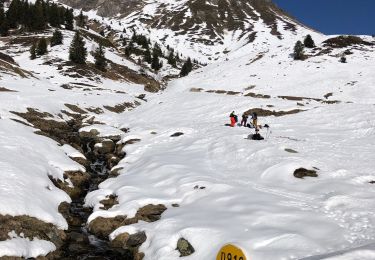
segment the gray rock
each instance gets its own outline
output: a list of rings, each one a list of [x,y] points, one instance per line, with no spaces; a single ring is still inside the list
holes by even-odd
[[[299,168],[294,171],[294,175],[296,178],[313,177],[318,177],[318,175],[315,170],[308,170],[304,168]]]
[[[194,253],[195,251],[195,250],[191,244],[186,239],[182,238],[180,238],[177,243],[176,251],[177,249],[180,253],[180,257],[187,256],[188,256]]]

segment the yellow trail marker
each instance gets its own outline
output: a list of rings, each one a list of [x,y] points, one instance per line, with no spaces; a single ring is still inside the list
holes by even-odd
[[[221,248],[217,255],[216,260],[245,260],[247,259],[245,255],[241,249],[233,245],[229,244],[227,244]]]

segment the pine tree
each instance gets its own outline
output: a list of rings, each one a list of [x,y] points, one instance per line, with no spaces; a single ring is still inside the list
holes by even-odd
[[[162,57],[163,55],[162,51],[160,47],[156,42],[154,45],[153,51],[153,55],[155,55],[159,57]]]
[[[48,18],[49,24],[53,27],[59,27],[62,22],[60,15],[59,7],[58,7],[56,3],[52,3],[48,8],[47,13],[48,11]]]
[[[309,34],[305,37],[304,42],[304,46],[307,48],[314,48],[315,46],[315,44],[310,34]]]
[[[106,70],[107,62],[105,58],[105,52],[102,45],[100,44],[98,48],[96,50],[94,54],[95,62],[95,67],[100,70],[103,71],[105,71]]]
[[[30,49],[30,59],[33,60],[36,58],[36,43],[34,42]]]
[[[180,72],[180,76],[183,77],[188,75],[192,70],[192,63],[190,58],[188,58],[186,62],[183,65]]]
[[[65,28],[68,30],[73,30],[74,28],[74,20],[73,9],[66,9],[64,15],[64,20]]]
[[[168,62],[171,66],[176,67],[176,60],[174,54],[174,53],[172,50],[169,54],[168,58]]]
[[[38,41],[38,43],[36,49],[36,54],[40,56],[41,56],[47,53],[47,41],[44,37],[42,38]]]
[[[62,44],[63,42],[63,36],[61,32],[61,31],[56,29],[53,34],[51,39],[50,42],[51,47]]]
[[[8,22],[4,12],[4,8],[3,3],[0,3],[0,35],[3,36],[7,36],[8,34],[8,30],[9,30],[8,26]]]
[[[133,53],[134,47],[134,45],[132,41],[131,41],[127,47],[125,49],[125,56],[127,57],[131,57],[129,56]]]
[[[177,52],[175,56],[176,62],[180,62],[180,56],[178,52]]]
[[[87,51],[85,47],[85,43],[79,32],[80,31],[77,31],[71,43],[69,51],[69,60],[75,63],[80,64],[84,64],[86,63]]]
[[[18,24],[19,19],[20,21],[21,15],[20,10],[22,10],[22,5],[20,0],[13,0],[10,4],[8,9],[6,13],[6,16],[8,23],[9,28],[17,28]]]
[[[31,30],[41,30],[45,29],[46,25],[46,20],[43,11],[43,3],[41,0],[37,0],[34,5],[30,6],[32,19],[31,24]]]
[[[144,61],[150,64],[151,64],[152,60],[151,52],[150,51],[148,47],[144,53]]]
[[[294,59],[297,60],[303,60],[304,58],[304,47],[301,41],[297,41],[294,48]]]
[[[79,16],[78,17],[78,26],[83,27],[85,27],[85,18],[81,9]]]
[[[22,4],[22,11],[21,9],[22,16],[20,22],[27,30],[31,30],[33,17],[31,10],[30,5],[28,1],[23,1]]]
[[[151,68],[156,71],[160,70],[159,69],[160,64],[159,57],[159,56],[154,53],[154,55],[152,57]]]

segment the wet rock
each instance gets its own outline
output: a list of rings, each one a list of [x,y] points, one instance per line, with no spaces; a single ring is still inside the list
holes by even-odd
[[[75,242],[78,243],[88,243],[89,241],[87,237],[88,236],[83,235],[82,233],[74,232],[70,232],[69,234],[69,238],[70,240]]]
[[[95,152],[100,153],[98,154],[103,154],[112,153],[115,149],[115,144],[112,140],[108,139],[104,139],[102,142],[95,145]]]
[[[129,236],[127,241],[126,244],[127,247],[138,247],[140,246],[146,241],[147,237],[144,231],[140,232],[133,234]]]
[[[126,154],[124,150],[123,152],[123,149],[125,145],[124,143],[120,143],[120,142],[116,144],[115,153],[117,156],[124,157]]]
[[[98,138],[99,134],[99,131],[96,129],[92,129],[89,131],[81,131],[80,130],[79,135],[81,138],[94,139],[94,140]]]
[[[108,209],[113,207],[114,205],[119,204],[118,199],[117,201],[117,196],[112,194],[106,197],[108,198],[105,199],[100,201],[100,202],[103,206],[99,208],[102,209],[108,210]]]
[[[76,187],[71,187],[69,183],[65,181],[61,181],[60,179],[57,180],[52,177],[54,176],[48,176],[54,185],[58,188],[64,191],[73,199],[79,198],[83,192],[80,188]]]
[[[177,243],[176,251],[177,249],[180,253],[180,257],[187,256],[188,256],[194,253],[195,251],[192,245],[186,239],[182,238],[180,238]]]
[[[123,233],[117,236],[111,241],[110,242],[110,246],[114,248],[125,248],[130,235],[127,233]]]
[[[287,148],[283,150],[287,151],[285,152],[294,153],[298,153],[298,152],[292,149]]]
[[[90,179],[90,175],[86,172],[76,171],[66,171],[64,174],[64,178],[69,178],[73,184],[74,186],[81,187],[89,183]]]
[[[82,157],[72,157],[70,156],[69,158],[78,163],[86,168],[88,168],[90,164],[89,164],[88,160]]]
[[[71,243],[70,245],[69,243],[68,249],[70,253],[85,254],[89,251],[89,250],[85,244],[77,243]]]
[[[111,153],[105,155],[106,159],[108,168],[110,169],[117,165],[120,161],[122,159],[118,157],[114,154],[109,154]]]
[[[139,209],[136,214],[136,218],[139,220],[142,220],[148,222],[153,222],[158,220],[161,218],[161,214],[167,209],[164,205],[160,204],[156,205],[150,204]]]
[[[185,134],[181,132],[177,132],[173,134],[169,137],[177,137]]]
[[[120,175],[120,174],[119,172],[125,168],[122,167],[118,167],[112,170],[111,171],[109,175],[109,177],[116,177]]]
[[[135,260],[140,260],[144,259],[145,255],[144,253],[140,252],[139,252],[135,254],[134,259]]]
[[[68,202],[62,202],[58,207],[58,212],[66,219],[67,219],[69,215],[70,205]]]
[[[294,171],[294,175],[296,178],[313,177],[318,177],[318,175],[315,170],[308,170],[304,168],[299,168]]]
[[[371,181],[368,183],[372,184],[375,184],[375,181]]]
[[[73,186],[73,188],[69,182],[55,179],[51,176],[49,176],[54,185],[60,189],[64,190],[71,198],[75,199],[80,197],[84,191],[85,186],[87,186],[90,180],[90,176],[87,172],[73,171],[68,171],[64,173],[64,180],[68,179],[72,182]]]
[[[36,218],[23,215],[19,216],[0,215],[0,241],[4,241],[9,239],[8,233],[12,231],[19,235],[22,233],[24,237],[31,239],[36,238],[44,240],[50,241],[55,244],[57,248],[61,247],[67,238],[65,232],[62,230],[60,230],[52,224],[44,222]]]
[[[89,223],[89,230],[98,237],[104,239],[108,239],[109,234],[111,233],[118,228],[122,226],[133,224],[137,222],[138,221],[134,218],[129,219],[125,216],[117,216],[113,218],[111,218],[97,217]]]
[[[174,203],[170,206],[175,207],[180,207],[180,205],[176,203]]]

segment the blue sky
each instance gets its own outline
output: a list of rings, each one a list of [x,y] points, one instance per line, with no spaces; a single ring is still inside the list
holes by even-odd
[[[280,8],[286,11],[303,23],[317,30],[326,34],[362,34],[375,35],[375,0],[273,0]]]

